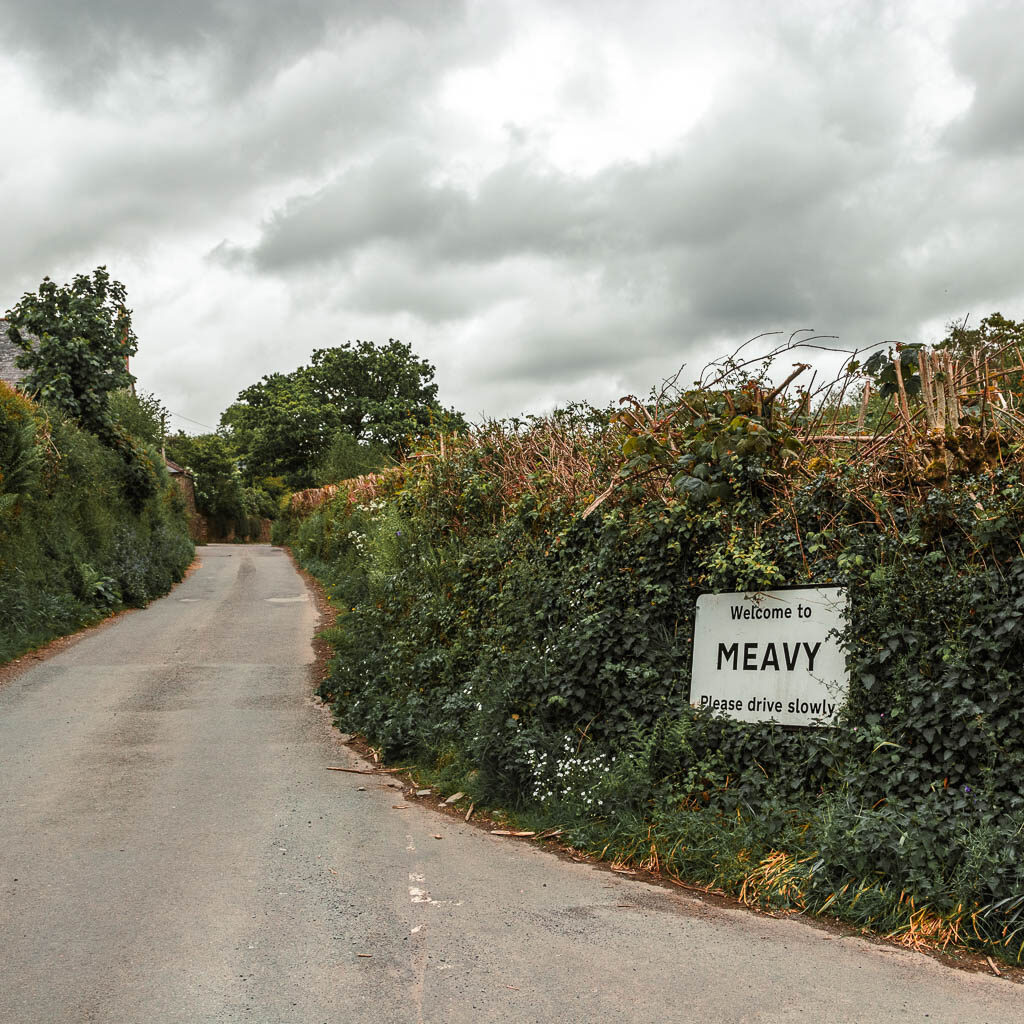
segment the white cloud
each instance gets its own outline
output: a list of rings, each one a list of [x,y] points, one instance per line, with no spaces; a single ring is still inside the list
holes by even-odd
[[[0,113],[14,143],[0,169],[5,243],[0,258],[8,305],[46,274],[63,279],[103,262],[128,286],[141,343],[135,370],[178,413],[212,424],[237,392],[266,373],[305,363],[312,349],[347,340],[400,338],[437,364],[442,399],[473,414],[509,415],[583,397],[602,402],[649,387],[686,360],[692,368],[759,330],[809,328],[840,335],[850,348],[890,337],[933,337],[953,315],[1024,314],[1020,181],[1024,84],[1013,47],[1022,25],[1018,7],[969,1],[703,4],[636,0],[476,0],[464,4],[374,3],[220,4],[213,13],[149,4],[39,2],[32,6],[0,0]]]

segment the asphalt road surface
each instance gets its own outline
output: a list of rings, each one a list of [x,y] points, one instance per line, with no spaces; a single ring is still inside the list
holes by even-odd
[[[0,688],[0,1023],[145,1022],[544,1022],[1023,1022],[1024,987],[990,975],[952,970],[922,955],[829,934],[795,919],[772,920],[557,858],[521,840],[497,838],[401,796],[384,778],[326,771],[326,765],[356,765],[311,699],[308,667],[317,612],[284,553],[266,546],[202,548],[202,566],[162,601],[98,630]]]

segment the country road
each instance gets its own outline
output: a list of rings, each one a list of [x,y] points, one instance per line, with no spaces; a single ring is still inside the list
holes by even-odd
[[[0,1024],[220,1022],[572,1022],[1015,1022],[1024,1021],[1024,987],[993,976],[952,970],[922,955],[838,936],[793,919],[777,920],[707,904],[700,899],[557,858],[524,842],[496,837],[402,797],[384,778],[325,771],[327,764],[356,764],[311,699],[309,673],[317,615],[305,586],[282,551],[265,546],[212,545],[201,550],[202,566],[168,596],[97,631],[0,688]]]

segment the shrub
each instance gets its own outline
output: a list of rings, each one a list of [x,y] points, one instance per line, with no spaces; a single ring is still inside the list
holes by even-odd
[[[121,605],[141,605],[166,592],[181,576],[195,553],[188,535],[183,504],[157,453],[126,437],[134,456],[128,460],[70,421],[55,414],[48,417],[30,401],[0,383],[0,662],[53,637],[71,631]],[[131,474],[145,465],[147,486],[133,488]]]

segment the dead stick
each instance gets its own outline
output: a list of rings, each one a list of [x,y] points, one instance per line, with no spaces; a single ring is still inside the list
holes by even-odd
[[[983,382],[980,381],[980,368],[979,371],[979,383],[983,383],[983,389],[981,393],[980,425],[982,436],[984,436],[986,411],[988,403],[987,359],[983,364],[985,369],[985,378]]]
[[[763,400],[765,406],[769,406],[778,395],[787,388],[790,383],[800,374],[809,368],[809,364],[796,364],[796,369],[777,387],[766,395]]]
[[[806,437],[807,443],[818,441],[829,441],[859,443],[867,443],[877,441],[879,436],[871,434],[816,434]],[[887,438],[893,435],[886,435]]]
[[[930,366],[929,353],[923,348],[918,351],[918,362],[921,385],[921,389],[927,427],[929,432],[934,430],[937,425],[934,393],[930,376]]]
[[[902,415],[909,434],[910,420],[910,416],[905,387],[902,372],[901,345],[897,345],[893,362],[893,367],[895,374],[899,396],[899,401],[898,406]]]
[[[870,382],[866,381],[864,386],[864,390],[857,423],[857,432],[859,433],[863,430],[871,392],[871,387]]]
[[[960,414],[960,407],[955,380],[957,369],[949,352],[943,351],[943,366],[945,378],[947,417],[946,428],[947,435],[951,436],[959,424]]]
[[[616,481],[613,481],[604,492],[594,499],[582,513],[581,518],[585,519],[603,503],[612,493],[615,487]]]
[[[929,355],[929,380],[936,405],[936,428],[945,434],[947,422],[946,388],[942,379],[937,379],[936,374],[943,376],[940,354],[933,351]]]

